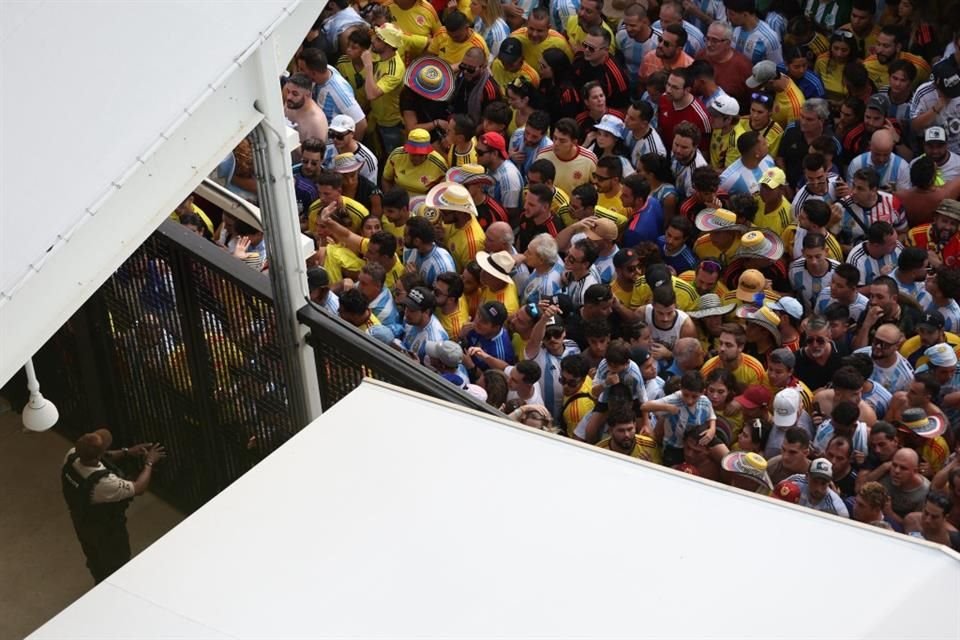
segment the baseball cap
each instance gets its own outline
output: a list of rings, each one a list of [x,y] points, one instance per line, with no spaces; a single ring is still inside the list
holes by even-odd
[[[355,122],[349,115],[339,114],[333,118],[328,127],[330,131],[334,131],[339,133],[348,132],[355,132]]]
[[[498,53],[498,57],[504,64],[513,64],[522,57],[522,44],[516,37],[508,37],[502,41]]]
[[[779,499],[790,503],[797,504],[802,496],[802,490],[800,486],[797,482],[790,480],[784,480],[777,484],[772,495]]]
[[[736,291],[736,297],[739,301],[754,303],[756,295],[763,292],[766,283],[766,279],[762,272],[754,269],[746,269],[740,276]]]
[[[939,126],[931,126],[924,131],[924,142],[935,142],[946,143],[947,141],[946,133],[944,128]]]
[[[936,209],[936,213],[952,219],[960,221],[960,201],[953,199],[944,199]]]
[[[507,317],[507,311],[505,306],[498,301],[488,301],[480,305],[477,313],[483,319],[497,325],[502,325],[505,321]]]
[[[866,107],[868,109],[873,109],[881,112],[885,117],[888,113],[890,108],[890,100],[883,94],[873,94],[868,100]]]
[[[508,154],[505,141],[502,135],[497,132],[487,132],[480,137],[480,141],[487,146],[496,150],[504,159],[508,158]]]
[[[783,312],[795,319],[799,320],[804,317],[804,312],[802,304],[797,300],[790,296],[784,296],[770,304],[770,308]]]
[[[411,308],[417,311],[432,310],[436,305],[436,298],[432,291],[426,287],[422,286],[418,286],[413,288],[400,302],[403,306]]]
[[[644,278],[647,285],[652,289],[669,284],[672,286],[672,280],[670,272],[667,266],[661,263],[648,266],[644,274]]]
[[[595,241],[600,240],[615,241],[619,234],[616,223],[609,219],[605,218],[597,218],[594,227],[586,230],[585,235],[590,239]]]
[[[746,79],[745,83],[750,88],[754,89],[764,85],[768,82],[780,76],[775,62],[768,60],[764,60],[753,65],[752,75]]]
[[[428,155],[433,151],[430,135],[425,129],[417,128],[410,131],[407,137],[407,140],[403,148],[408,154],[419,155]]]
[[[808,472],[811,477],[819,478],[831,481],[833,480],[833,472],[832,463],[825,458],[816,458],[811,464]]]
[[[786,177],[784,171],[778,167],[771,167],[765,171],[759,181],[759,185],[765,185],[772,189],[773,189],[783,186],[786,182]]]
[[[450,340],[438,341],[428,342],[425,347],[425,354],[432,359],[440,362],[449,367],[455,367],[461,363],[463,358],[463,348],[457,343]]]
[[[632,347],[630,351],[630,357],[638,366],[642,366],[645,363],[652,357],[648,351],[641,347]]]
[[[620,268],[626,265],[632,260],[637,258],[637,254],[632,248],[625,248],[620,250],[614,255],[613,262],[615,268]]]
[[[770,389],[762,385],[755,384],[747,386],[743,393],[735,398],[736,402],[742,407],[748,409],[754,409],[769,406],[772,399],[772,395]]]
[[[930,365],[938,367],[955,367],[958,362],[958,358],[954,349],[948,343],[939,343],[928,348],[924,351],[924,355],[928,358]]]
[[[788,387],[778,392],[774,398],[773,405],[773,417],[774,425],[778,427],[787,427],[794,426],[798,420],[801,401],[801,396],[798,389]]]
[[[938,311],[934,310],[923,315],[923,316],[917,324],[917,328],[924,327],[928,330],[942,330],[945,325],[945,320],[942,314]]]
[[[326,270],[322,267],[312,267],[307,271],[308,289],[311,291],[320,288],[329,286],[329,276]]]
[[[736,116],[739,114],[740,108],[736,99],[726,94],[721,94],[712,99],[708,108],[724,116]]]
[[[584,304],[597,304],[609,301],[613,299],[612,291],[609,285],[601,284],[593,284],[586,289],[584,293]]]

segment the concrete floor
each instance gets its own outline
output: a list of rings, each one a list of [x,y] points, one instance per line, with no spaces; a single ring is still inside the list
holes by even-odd
[[[0,513],[0,615],[0,639],[23,638],[69,605],[94,586],[86,567],[84,557],[75,536],[61,492],[59,474],[62,460],[71,443],[55,432],[36,433],[24,432],[17,412],[0,413],[0,485],[3,497]],[[184,516],[168,504],[149,493],[133,501],[127,513],[132,552],[137,554],[178,524]]]

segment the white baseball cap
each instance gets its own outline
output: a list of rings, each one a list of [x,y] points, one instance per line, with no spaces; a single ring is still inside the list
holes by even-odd
[[[924,142],[935,142],[946,143],[947,141],[946,133],[944,128],[940,126],[931,126],[924,131]]]
[[[790,427],[796,425],[798,419],[801,402],[801,396],[798,389],[788,387],[777,393],[773,402],[773,417],[774,425],[778,427]]]
[[[720,93],[722,94],[716,96],[709,104],[709,108],[724,116],[735,116],[739,115],[740,108],[736,99],[726,94]]]
[[[329,129],[338,133],[349,132],[355,132],[355,121],[350,116],[343,114],[339,114],[333,118],[329,125]]]

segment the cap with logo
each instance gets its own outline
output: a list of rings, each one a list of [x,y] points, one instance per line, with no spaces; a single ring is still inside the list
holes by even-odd
[[[833,481],[833,470],[832,463],[825,458],[817,458],[811,462],[808,473],[813,478],[823,479],[829,481]]]
[[[518,61],[523,56],[522,43],[516,37],[508,37],[501,42],[497,57],[505,64],[512,64]]]
[[[800,392],[797,388],[788,387],[778,392],[774,398],[773,405],[773,417],[774,425],[778,427],[787,427],[794,426],[798,420],[802,400]]]
[[[758,88],[779,77],[779,73],[775,62],[768,60],[763,60],[754,65],[752,71],[752,75],[746,79],[746,85],[753,89]]]
[[[424,286],[417,286],[410,290],[405,297],[400,300],[400,304],[408,308],[418,311],[433,310],[436,305],[436,300],[435,296],[431,290]]]
[[[505,306],[498,301],[488,301],[481,304],[478,309],[478,314],[481,318],[501,327],[507,318],[507,310]]]
[[[584,293],[584,304],[601,304],[607,302],[612,301],[613,297],[612,291],[609,285],[603,284],[594,284],[589,286]]]
[[[931,142],[936,142],[946,144],[947,140],[946,132],[944,128],[940,126],[931,126],[924,131],[924,142],[928,143]]]
[[[889,114],[891,104],[889,98],[884,94],[873,94],[868,100],[866,106],[867,109],[873,109],[878,111],[885,116]]]
[[[775,486],[772,496],[784,501],[794,504],[798,504],[802,496],[802,488],[796,481],[790,480],[783,480]]]
[[[329,125],[329,130],[337,133],[354,132],[355,130],[355,122],[349,115],[341,114],[337,114],[331,121]]]
[[[945,326],[945,320],[942,314],[938,311],[934,310],[923,315],[916,325],[918,330],[922,328],[928,331],[937,331],[942,330]]]
[[[737,100],[726,94],[722,93],[710,101],[709,108],[721,115],[733,117],[739,115],[740,108]]]

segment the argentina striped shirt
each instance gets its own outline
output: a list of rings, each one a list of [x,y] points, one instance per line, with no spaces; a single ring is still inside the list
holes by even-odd
[[[321,84],[315,84],[313,94],[314,100],[322,109],[329,123],[336,115],[342,114],[347,115],[357,122],[365,119],[366,115],[358,103],[351,85],[332,64],[327,67],[331,75],[327,81]]]
[[[864,240],[852,248],[847,258],[846,262],[855,266],[860,272],[860,286],[869,285],[877,276],[884,275],[883,269],[887,267],[891,269],[896,267],[900,253],[904,247],[898,241],[896,249],[892,253],[876,258],[872,257],[867,250],[867,241]]]
[[[907,391],[914,376],[914,369],[905,357],[897,353],[895,363],[888,367],[882,367],[874,361],[874,370],[869,379],[877,385],[883,386],[892,393],[899,391]],[[861,353],[870,356],[873,349],[869,346],[858,349],[853,353]]]
[[[732,45],[755,64],[763,60],[769,60],[779,64],[783,62],[782,51],[779,38],[772,28],[765,22],[759,21],[754,29],[748,30],[743,27],[735,27],[732,39]]]
[[[447,250],[435,244],[431,250],[425,254],[421,254],[415,249],[405,249],[403,263],[408,264],[414,264],[417,270],[428,286],[432,287],[438,275],[445,272],[457,272],[455,261]]]
[[[807,311],[813,307],[821,291],[830,285],[835,270],[841,263],[828,259],[829,267],[826,273],[821,276],[815,276],[807,270],[805,258],[799,258],[791,262],[789,270],[789,280],[792,289]]]

